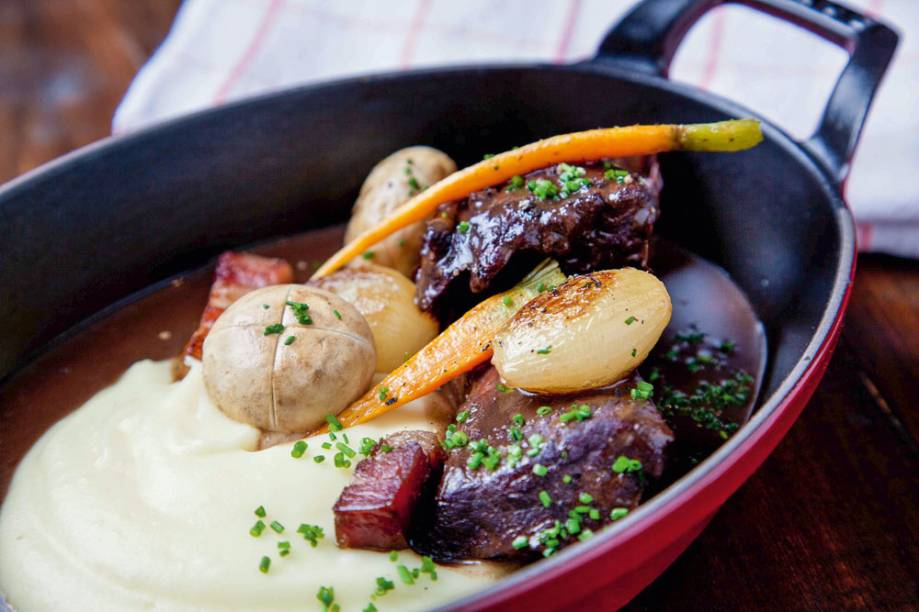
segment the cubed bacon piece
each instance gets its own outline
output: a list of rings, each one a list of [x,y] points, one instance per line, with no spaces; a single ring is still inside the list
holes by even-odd
[[[264,257],[246,252],[235,252],[230,251],[222,253],[218,260],[207,304],[204,310],[198,327],[187,343],[174,368],[175,378],[181,378],[188,371],[183,359],[188,356],[201,360],[204,341],[217,318],[235,301],[247,293],[262,287],[293,282],[294,277],[293,270],[287,262],[281,259]]]
[[[407,535],[414,511],[426,493],[431,494],[443,464],[443,453],[433,432],[411,431],[398,433],[383,440],[369,456],[358,464],[351,484],[344,489],[333,509],[335,516],[336,540],[341,548],[358,548],[384,551],[407,548]]]

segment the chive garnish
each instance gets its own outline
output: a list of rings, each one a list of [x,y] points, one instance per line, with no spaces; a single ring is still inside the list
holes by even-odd
[[[292,301],[286,301],[286,304],[291,307],[294,315],[298,322],[305,325],[314,323],[308,313],[309,307],[307,303]]]
[[[460,234],[466,234],[470,231],[471,226],[469,222],[464,220],[460,222],[457,226],[457,230],[458,230]]]
[[[313,461],[318,464],[324,462],[326,456],[322,455],[318,455],[313,457]]]
[[[260,561],[259,566],[259,572],[267,574],[270,568],[271,560],[268,556],[263,556]]]
[[[545,477],[548,472],[548,467],[538,463],[533,466],[532,470],[534,474],[541,477]]]
[[[384,577],[377,577],[376,580],[376,584],[377,586],[374,595],[379,596],[383,596],[389,591],[394,589],[395,585],[393,581],[389,580]]]
[[[624,321],[626,325],[630,325],[636,321],[637,321],[637,317],[631,315]]]
[[[256,508],[254,512],[256,516],[263,518],[266,516],[266,512],[265,507],[261,505],[257,508]]]
[[[343,453],[349,458],[356,456],[356,452],[346,444],[342,442],[338,442],[335,446]]]
[[[541,490],[538,495],[539,499],[543,506],[547,508],[550,507],[552,502],[551,497],[546,490]]]
[[[282,533],[285,529],[285,527],[279,522],[275,520],[271,522],[269,526],[277,533]]]
[[[550,406],[540,406],[536,411],[537,416],[547,416],[553,412],[553,408]]]
[[[342,316],[340,312],[336,309],[333,309],[333,313],[336,318],[340,320],[342,320]]]
[[[262,520],[258,520],[249,531],[250,535],[254,537],[260,537],[266,526]]]
[[[290,554],[290,541],[280,541],[276,544],[279,551],[279,556],[284,557]]]
[[[341,431],[344,427],[334,414],[330,414],[326,416],[326,420],[329,426],[329,429],[334,432]]]
[[[625,517],[629,512],[627,508],[622,507],[612,508],[610,515],[611,520],[617,521]]]
[[[280,334],[286,328],[282,323],[278,323],[267,326],[264,331],[264,335]]]
[[[550,353],[552,348],[551,345],[550,345],[543,348],[536,350],[537,354],[545,355]]]
[[[514,539],[512,543],[512,547],[517,550],[520,550],[527,547],[529,542],[527,537],[521,535]]]
[[[411,573],[405,565],[401,564],[397,566],[397,571],[403,583],[410,585],[414,584],[414,579]]]
[[[502,300],[503,305],[507,307],[509,307],[513,306],[513,300],[509,295],[504,297]]]
[[[307,442],[300,440],[295,442],[290,452],[291,457],[296,458],[301,458],[307,450],[308,446]]]

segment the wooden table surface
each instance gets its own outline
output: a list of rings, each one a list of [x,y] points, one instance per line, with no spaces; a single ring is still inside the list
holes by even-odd
[[[758,473],[729,500],[703,534],[674,565],[632,603],[630,609],[899,609],[919,609],[919,263],[871,255],[861,257],[846,325],[825,379],[799,421]],[[0,182],[109,133],[112,111],[135,73],[167,31],[179,0],[2,0],[0,12]]]

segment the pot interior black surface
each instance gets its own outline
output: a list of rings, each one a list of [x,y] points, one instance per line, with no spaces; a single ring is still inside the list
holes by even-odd
[[[738,111],[728,104],[713,102],[661,79],[623,75],[587,65],[571,67],[462,69],[353,80],[287,92],[196,116],[86,150],[11,184],[0,193],[2,292],[0,304],[0,377],[9,374],[49,340],[109,304],[174,273],[196,267],[219,250],[344,220],[369,168],[393,150],[412,144],[429,144],[451,153],[461,166],[491,153],[558,132],[637,122],[692,122],[718,120]],[[660,233],[723,266],[746,292],[768,330],[771,366],[764,382],[765,397],[777,388],[804,353],[832,295],[840,267],[848,218],[833,188],[805,154],[774,129],[767,129],[767,141],[752,151],[732,155],[672,154],[662,157],[665,186]]]

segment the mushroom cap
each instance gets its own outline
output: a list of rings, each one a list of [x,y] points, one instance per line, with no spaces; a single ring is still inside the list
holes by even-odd
[[[203,352],[204,382],[210,398],[229,417],[267,431],[306,432],[321,426],[328,414],[337,414],[365,391],[370,384],[375,367],[376,357],[371,330],[363,316],[348,302],[327,291],[298,284],[268,286],[247,294],[235,302],[218,318],[204,343]]]

